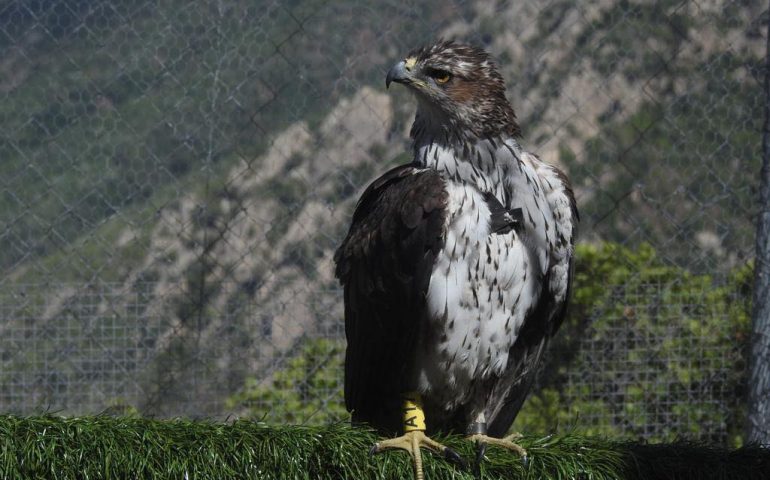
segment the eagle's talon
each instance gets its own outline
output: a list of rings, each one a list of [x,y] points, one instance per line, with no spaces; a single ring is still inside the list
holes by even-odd
[[[487,443],[480,440],[476,441],[477,448],[476,455],[473,467],[473,473],[476,478],[481,478],[481,463],[485,458],[485,454],[487,446]]]
[[[370,451],[371,454],[376,454],[390,450],[404,450],[410,454],[415,473],[416,480],[424,480],[423,464],[421,448],[424,448],[438,454],[441,453],[448,460],[454,462],[459,461],[463,465],[465,465],[460,456],[451,449],[425,435],[424,431],[417,430],[410,431],[399,437],[387,439],[377,443]]]
[[[523,435],[516,433],[504,438],[497,438],[488,436],[485,434],[475,434],[468,437],[468,440],[475,442],[478,448],[476,458],[474,465],[474,473],[478,479],[480,477],[481,463],[484,458],[484,453],[487,445],[493,445],[501,447],[514,452],[521,456],[524,466],[528,466],[528,458],[526,450],[511,439],[520,439]]]
[[[456,452],[450,448],[444,448],[444,455],[445,459],[458,466],[463,469],[467,468],[467,464],[463,458]]]
[[[379,452],[379,444],[377,443],[375,443],[371,448],[369,451],[369,456],[373,456]]]

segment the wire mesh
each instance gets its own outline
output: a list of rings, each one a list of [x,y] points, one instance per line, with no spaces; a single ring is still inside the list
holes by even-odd
[[[66,413],[131,412],[160,416],[222,417],[245,413],[278,421],[312,422],[344,417],[340,393],[344,335],[340,291],[333,276],[331,256],[345,233],[356,198],[369,181],[392,165],[409,161],[408,131],[415,103],[402,90],[381,88],[386,68],[411,48],[441,37],[466,39],[485,46],[498,59],[524,132],[523,145],[570,172],[581,211],[581,242],[656,252],[639,262],[620,255],[602,271],[588,255],[585,266],[598,269],[581,280],[609,293],[603,297],[588,288],[571,315],[581,331],[565,330],[542,377],[538,407],[555,391],[564,418],[590,429],[647,438],[692,437],[731,442],[743,403],[745,298],[736,274],[753,258],[756,175],[760,154],[762,27],[769,14],[760,2],[497,2],[231,1],[183,2],[58,0],[49,2],[9,1],[0,6],[0,410],[24,413],[52,410]],[[696,293],[670,294],[683,283]]]

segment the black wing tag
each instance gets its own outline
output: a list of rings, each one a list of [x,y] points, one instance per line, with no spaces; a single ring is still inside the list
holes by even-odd
[[[492,193],[487,192],[483,195],[490,211],[490,233],[499,234],[506,234],[514,230],[521,235],[523,228],[523,213],[521,208],[517,208],[509,210],[502,205]]]

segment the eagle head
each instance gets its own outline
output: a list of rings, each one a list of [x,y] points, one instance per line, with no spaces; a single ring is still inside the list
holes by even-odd
[[[405,84],[418,98],[418,110],[412,132],[413,136],[428,135],[435,137],[440,131],[465,139],[469,133],[481,138],[505,135],[518,136],[520,131],[515,114],[505,94],[505,84],[496,64],[482,48],[450,41],[439,42],[413,50],[406,55],[405,59],[395,64],[387,73],[386,87],[393,82]]]

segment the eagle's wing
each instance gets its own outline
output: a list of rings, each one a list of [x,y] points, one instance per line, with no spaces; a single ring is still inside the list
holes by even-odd
[[[344,287],[347,346],[345,364],[345,397],[347,409],[353,412],[353,422],[365,422],[382,431],[397,431],[401,421],[400,416],[391,414],[400,407],[400,394],[411,387],[409,375],[413,365],[416,341],[424,325],[425,299],[435,258],[443,246],[447,198],[444,182],[436,171],[406,165],[394,168],[372,183],[366,190],[359,201],[347,236],[335,254],[336,275]]]
[[[573,273],[573,252],[579,218],[573,192],[566,176],[558,169],[542,162],[533,155],[524,153],[523,158],[534,167],[540,179],[553,220],[554,235],[549,238],[549,266],[545,273],[540,297],[535,307],[526,318],[516,341],[509,352],[509,364],[505,374],[496,384],[487,403],[488,434],[495,437],[502,437],[511,426],[533,384],[538,367],[551,337],[555,334],[564,319],[571,288]]]

